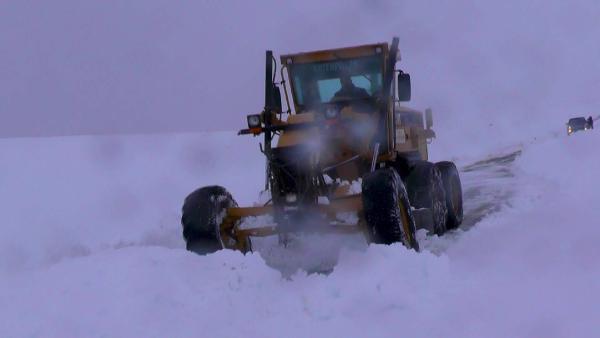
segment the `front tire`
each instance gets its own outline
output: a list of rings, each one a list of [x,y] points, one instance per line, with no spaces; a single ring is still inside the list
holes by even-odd
[[[389,244],[401,242],[409,248],[419,251],[419,246],[415,234],[415,224],[407,193],[403,183],[397,172],[391,168],[383,168],[367,174],[363,177],[362,184],[362,195],[364,214],[367,225],[372,242],[380,244]]]
[[[182,209],[182,215],[181,222],[183,229],[183,236],[186,242],[186,246],[187,250],[200,254],[209,254],[225,248],[229,248],[244,247],[244,252],[251,249],[249,239],[243,245],[239,246],[235,240],[230,236],[223,238],[220,228],[221,223],[226,214],[227,208],[236,207],[238,206],[230,193],[224,188],[220,186],[207,186],[196,190],[188,195],[185,200]]]

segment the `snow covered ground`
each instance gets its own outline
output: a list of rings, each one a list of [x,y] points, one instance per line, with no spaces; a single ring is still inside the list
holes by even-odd
[[[264,164],[255,139],[235,137],[232,133],[0,140],[0,229],[0,337],[456,337],[595,337],[600,331],[597,321],[600,310],[600,248],[600,216],[598,184],[600,135],[594,131],[567,137],[559,134],[528,140],[473,163],[462,163],[467,215],[464,227],[442,238],[421,238],[425,250],[418,254],[399,246],[331,245],[326,241],[307,243],[302,252],[318,252],[312,259],[333,258],[337,263],[330,274],[309,274],[300,269],[289,277],[276,268],[286,251],[247,254],[225,251],[202,257],[185,251],[180,237],[179,210],[183,198],[194,187],[217,183],[226,186],[241,204],[252,204],[261,188]]]

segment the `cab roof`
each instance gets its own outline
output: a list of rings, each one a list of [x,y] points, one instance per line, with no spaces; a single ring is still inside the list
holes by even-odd
[[[281,64],[307,63],[329,61],[375,55],[381,53],[387,57],[389,48],[387,43],[377,43],[375,44],[371,44],[349,47],[332,49],[320,50],[315,51],[281,55]]]

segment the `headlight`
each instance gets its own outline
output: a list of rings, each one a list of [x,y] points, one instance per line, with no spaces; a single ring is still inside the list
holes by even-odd
[[[261,116],[258,114],[254,115],[249,115],[247,116],[247,120],[248,126],[250,129],[260,127],[261,125]]]
[[[334,107],[328,107],[325,112],[325,117],[328,119],[333,119],[338,117],[339,113],[339,111]]]

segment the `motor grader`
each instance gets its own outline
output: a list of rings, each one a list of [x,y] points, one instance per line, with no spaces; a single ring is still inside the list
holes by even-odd
[[[265,105],[261,113],[247,116],[247,127],[238,133],[263,137],[260,150],[266,159],[265,190],[271,194],[267,204],[250,207],[239,207],[229,192],[222,186],[208,186],[197,189],[185,198],[181,220],[187,249],[202,254],[225,248],[247,252],[252,250],[251,237],[278,235],[282,239],[292,233],[306,232],[337,233],[362,233],[369,243],[391,244],[398,242],[417,251],[419,247],[415,234],[417,229],[426,229],[429,234],[439,235],[461,224],[463,215],[461,182],[456,166],[450,162],[432,163],[428,161],[427,144],[436,136],[432,129],[432,111],[428,109],[423,113],[399,104],[411,99],[410,75],[395,67],[399,57],[398,38],[394,38],[391,44],[381,43],[293,54],[281,55],[279,68],[271,50],[266,52]],[[244,222],[251,217],[257,217],[253,222]],[[248,226],[244,223],[261,224],[257,226]]]

